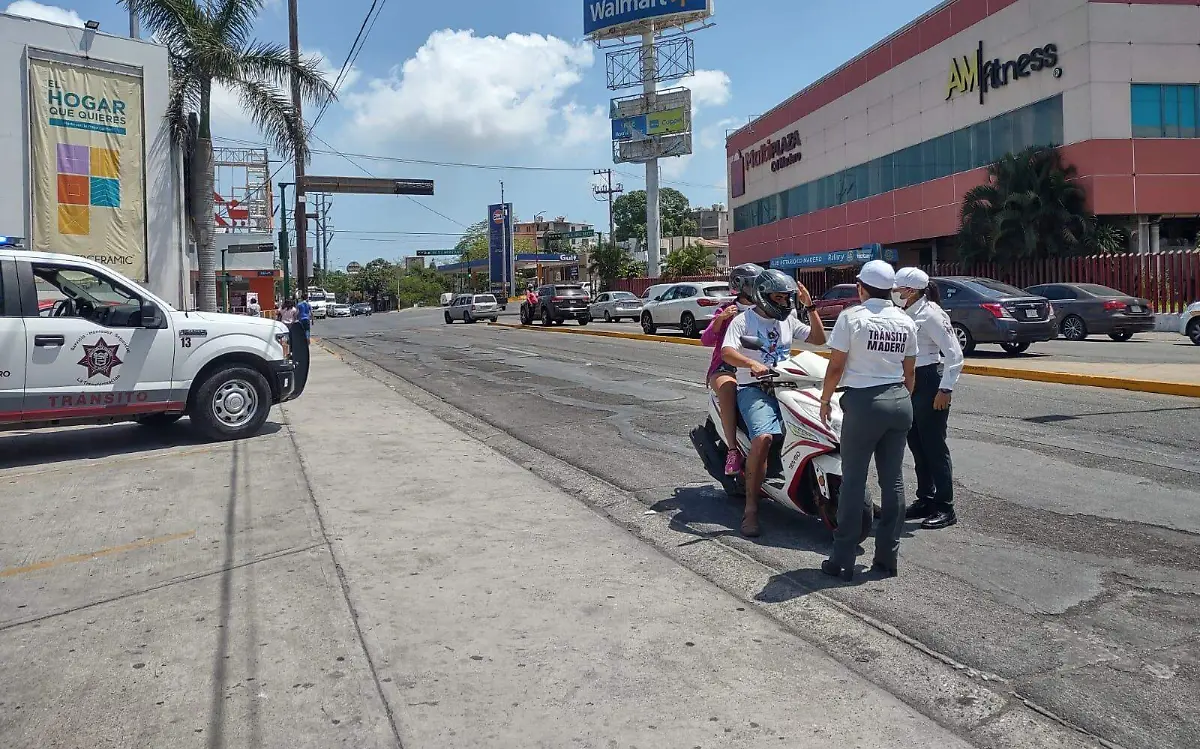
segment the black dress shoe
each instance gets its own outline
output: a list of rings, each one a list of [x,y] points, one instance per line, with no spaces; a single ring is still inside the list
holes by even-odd
[[[871,571],[877,573],[887,578],[894,578],[898,576],[898,569],[895,563],[888,563],[877,559],[872,562]]]
[[[937,511],[935,507],[930,503],[922,501],[917,501],[907,509],[905,516],[906,520],[926,519],[934,515]]]
[[[942,510],[927,518],[920,526],[924,529],[943,529],[954,525],[958,522],[953,510],[946,511]]]
[[[852,564],[846,567],[837,564],[830,560],[824,560],[821,565],[821,572],[832,577],[839,577],[846,582],[852,582],[854,577],[854,565]]]

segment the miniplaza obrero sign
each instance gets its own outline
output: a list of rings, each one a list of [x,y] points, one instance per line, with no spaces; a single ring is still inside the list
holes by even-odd
[[[759,167],[769,163],[773,172],[777,172],[802,160],[802,152],[800,151],[801,139],[799,131],[794,131],[778,139],[769,141],[752,150],[741,154],[747,170]]]
[[[1029,77],[1038,72],[1050,70],[1055,78],[1061,77],[1063,71],[1058,65],[1059,59],[1057,45],[1052,43],[1032,50],[1028,53],[1019,55],[1015,60],[1003,61],[999,58],[984,61],[984,44],[980,41],[975,56],[964,55],[960,58],[952,58],[948,79],[946,101],[958,94],[978,91],[980,104],[984,104],[987,91],[1006,86],[1010,82]]]

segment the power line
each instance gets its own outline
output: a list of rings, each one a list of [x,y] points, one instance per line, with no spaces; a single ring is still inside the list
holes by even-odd
[[[309,130],[310,135],[325,113],[341,85],[343,83],[366,42],[377,18],[386,4],[386,0],[373,0],[369,9],[344,60],[340,70],[331,88],[331,92],[322,105]]]

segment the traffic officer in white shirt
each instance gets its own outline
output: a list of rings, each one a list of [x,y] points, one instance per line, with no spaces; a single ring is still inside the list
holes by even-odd
[[[892,301],[907,312],[918,326],[915,386],[912,397],[914,421],[908,436],[908,445],[914,457],[917,477],[917,501],[907,510],[907,519],[922,519],[922,528],[935,529],[948,527],[957,523],[954,507],[952,462],[946,439],[953,390],[963,370],[964,356],[948,315],[939,305],[940,294],[926,273],[917,268],[904,268],[897,272]]]
[[[827,425],[831,417],[831,402],[836,390],[841,392],[840,403],[843,414],[841,433],[842,482],[832,556],[821,565],[823,573],[852,582],[863,513],[867,505],[866,482],[870,461],[874,455],[881,493],[882,510],[878,524],[872,570],[890,578],[897,575],[899,540],[905,515],[902,465],[906,440],[913,421],[911,394],[914,386],[917,333],[915,322],[890,301],[896,273],[886,261],[871,261],[864,265],[857,277],[861,305],[842,311],[829,338],[831,356],[824,383],[821,404],[821,418]]]

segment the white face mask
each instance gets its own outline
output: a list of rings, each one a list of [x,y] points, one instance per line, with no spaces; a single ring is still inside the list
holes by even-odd
[[[892,290],[891,296],[893,303],[900,308],[905,308],[908,302],[899,290]]]

